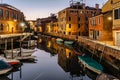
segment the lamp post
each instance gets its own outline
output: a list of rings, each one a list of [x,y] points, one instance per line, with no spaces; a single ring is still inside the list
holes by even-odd
[[[23,38],[20,36],[20,52],[19,52],[19,56],[21,56],[21,47],[22,47],[22,40],[21,39]],[[22,30],[23,30],[24,26],[25,26],[25,23],[22,22],[20,24],[21,27],[22,27]],[[23,31],[22,31],[23,32]]]

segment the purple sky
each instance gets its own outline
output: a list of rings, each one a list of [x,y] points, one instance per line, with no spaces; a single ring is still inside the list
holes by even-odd
[[[38,18],[42,18],[47,17],[51,14],[49,13],[56,13],[65,8],[69,6],[69,1],[71,0],[0,0],[2,3],[6,3],[12,5],[22,11],[26,17],[27,21],[28,19],[31,20],[36,20]],[[102,6],[107,0],[83,0],[86,4],[86,5],[94,7],[96,3],[100,4],[100,9]],[[82,1],[80,0],[74,0],[77,1]]]

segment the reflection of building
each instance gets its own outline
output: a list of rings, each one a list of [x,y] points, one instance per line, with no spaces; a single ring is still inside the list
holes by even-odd
[[[75,77],[78,76],[80,77],[80,67],[79,67],[77,55],[74,53],[74,51],[67,47],[63,46],[60,46],[59,44],[58,58],[58,63],[61,67],[61,69],[62,67],[65,72],[70,72],[70,75],[73,76],[74,74]]]
[[[113,5],[113,36],[114,44],[118,46],[120,46],[120,0],[111,0]]]
[[[14,7],[10,5],[6,4],[0,4],[0,33],[14,33],[12,32],[17,33],[22,31],[22,25],[20,25],[22,21],[23,23],[24,19],[24,15],[21,11]]]
[[[100,11],[99,6],[97,3],[95,8],[87,6],[86,7],[84,3],[76,2],[78,3],[71,3],[70,7],[67,8],[63,10],[59,11],[58,16],[59,32],[58,30],[59,34],[70,35],[77,35],[81,36],[79,35],[83,36],[88,35],[88,18],[90,18],[90,17],[95,15],[100,14],[101,10]]]
[[[36,26],[36,20],[28,20],[28,22],[30,25],[30,29],[34,29],[32,30],[37,31]]]

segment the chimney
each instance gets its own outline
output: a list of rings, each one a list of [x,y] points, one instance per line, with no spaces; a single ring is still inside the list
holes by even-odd
[[[82,8],[85,9],[85,3],[82,3]]]
[[[95,8],[98,9],[99,9],[99,4],[95,4]]]

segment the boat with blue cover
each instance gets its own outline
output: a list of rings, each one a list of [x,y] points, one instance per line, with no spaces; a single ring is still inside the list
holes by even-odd
[[[11,70],[12,70],[12,69],[11,65],[10,65],[4,61],[2,60],[0,60],[0,75],[1,75],[5,74]]]
[[[86,68],[98,74],[101,74],[103,71],[103,66],[95,60],[89,56],[88,55],[84,55],[82,56],[78,56],[79,62],[80,63],[85,67],[83,68]]]

